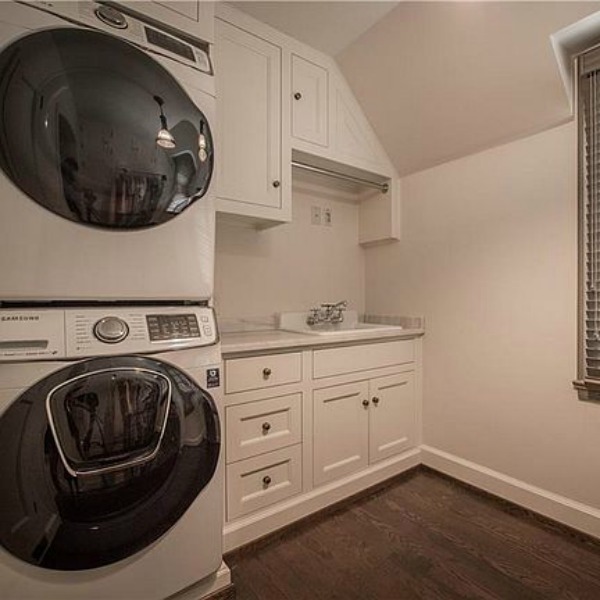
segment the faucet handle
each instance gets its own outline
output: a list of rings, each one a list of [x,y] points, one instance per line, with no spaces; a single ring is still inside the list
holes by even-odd
[[[345,299],[332,306],[331,310],[331,314],[330,321],[333,323],[340,323],[344,321],[344,311],[347,307],[348,303]]]
[[[341,308],[345,309],[348,305],[348,301],[346,300],[342,300],[338,302],[327,302],[321,303],[321,307],[326,308],[336,309]]]
[[[320,308],[310,308],[309,310],[309,314],[305,322],[309,325],[313,325],[317,324],[320,320]]]

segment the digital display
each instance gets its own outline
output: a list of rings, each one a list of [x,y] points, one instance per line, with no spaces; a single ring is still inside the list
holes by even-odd
[[[195,62],[194,54],[192,48],[180,41],[151,28],[145,27],[146,35],[148,42],[174,53],[188,60]]]
[[[161,341],[201,337],[198,322],[195,314],[159,315],[147,315],[146,318],[150,341]]]

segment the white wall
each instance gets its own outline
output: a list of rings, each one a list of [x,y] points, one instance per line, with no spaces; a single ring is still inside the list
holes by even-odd
[[[366,307],[371,313],[423,315],[427,318],[424,345],[424,442],[428,445],[566,497],[600,508],[600,406],[579,402],[570,382],[576,377],[577,258],[576,155],[575,125],[570,124],[404,178],[402,242],[367,250]]]
[[[217,230],[215,277],[215,302],[220,318],[261,317],[285,311],[302,311],[325,301],[349,300],[350,308],[364,311],[364,252],[358,244],[358,207],[354,195],[343,189],[333,189],[308,180],[295,180],[293,190],[293,218],[291,223],[260,231],[219,219]],[[310,210],[315,205],[332,209],[333,223],[331,227],[311,225]]]

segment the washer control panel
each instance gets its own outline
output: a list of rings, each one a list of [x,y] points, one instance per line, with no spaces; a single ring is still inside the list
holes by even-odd
[[[98,356],[131,353],[147,353],[211,345],[218,342],[218,334],[213,308],[198,306],[162,306],[122,307],[46,309],[0,309],[0,361],[35,360]]]
[[[179,314],[171,315],[157,314],[147,315],[146,320],[151,341],[160,341],[172,339],[181,339],[199,337],[201,336],[197,317],[193,312],[189,314]]]

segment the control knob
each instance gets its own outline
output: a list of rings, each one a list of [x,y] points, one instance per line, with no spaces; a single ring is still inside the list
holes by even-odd
[[[101,319],[94,325],[93,331],[96,338],[103,343],[118,343],[125,339],[129,333],[129,328],[126,322],[118,317],[109,316]]]
[[[108,25],[118,29],[126,29],[128,25],[126,18],[120,11],[110,6],[102,5],[95,10],[95,14],[99,20]]]

